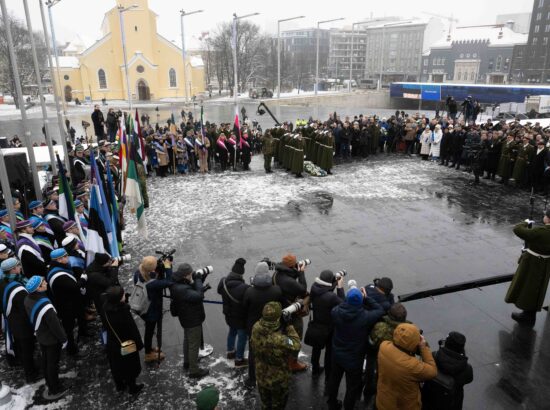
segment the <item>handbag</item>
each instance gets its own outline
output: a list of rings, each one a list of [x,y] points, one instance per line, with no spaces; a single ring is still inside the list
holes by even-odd
[[[120,351],[121,356],[124,356],[137,352],[137,347],[135,341],[130,339],[123,342],[121,340],[118,336],[111,324],[108,318],[107,312],[105,312],[105,317],[109,326],[111,329],[113,333],[119,342],[120,346],[121,346]]]
[[[316,348],[324,348],[326,344],[328,337],[330,333],[330,326],[322,324],[310,320],[306,331],[304,339],[304,343],[309,346]]]

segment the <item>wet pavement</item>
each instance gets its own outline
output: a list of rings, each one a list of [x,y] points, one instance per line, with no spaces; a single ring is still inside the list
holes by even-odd
[[[289,251],[313,261],[305,273],[309,286],[322,269],[348,270],[348,277],[363,285],[382,275],[392,277],[396,295],[496,275],[513,273],[523,243],[512,234],[512,225],[529,216],[529,193],[485,181],[479,186],[471,186],[474,176],[413,158],[398,156],[379,156],[368,161],[339,164],[330,177],[296,179],[280,170],[267,175],[263,172],[261,157],[253,157],[252,172],[245,172],[148,179],[151,207],[146,212],[149,240],[139,237],[135,231],[135,222],[129,215],[125,238],[133,260],[121,271],[121,282],[126,282],[141,256],[176,247],[175,263],[190,262],[194,268],[212,264],[215,270],[208,280],[214,288],[239,256],[247,259],[245,278],[250,277],[256,262],[266,255],[276,261]],[[516,326],[509,315],[515,308],[503,302],[507,283],[406,303],[408,318],[419,326],[433,348],[451,330],[461,331],[467,338],[466,351],[474,370],[474,382],[466,387],[464,409],[542,409],[549,407],[550,323],[545,312],[539,314],[536,326],[532,330]],[[138,409],[190,409],[195,395],[203,386],[214,384],[220,389],[222,408],[227,409],[259,408],[257,394],[242,387],[247,370],[235,370],[225,358],[226,327],[219,304],[206,304],[205,343],[214,346],[214,353],[201,361],[211,375],[197,382],[186,378],[182,368],[182,331],[177,320],[166,313],[164,320],[163,343],[166,359],[159,367],[144,365],[141,378],[147,387],[135,400],[116,392],[99,341],[85,347],[81,360],[63,359],[62,372],[73,386],[69,395],[52,408],[106,409],[112,407]],[[326,408],[323,396],[323,379],[314,380],[309,370],[293,378],[288,409]],[[2,367],[3,380],[15,388],[26,405],[42,404],[38,397],[43,389],[43,382],[21,388],[21,373]],[[535,220],[540,223],[545,198],[536,197]],[[220,300],[214,290],[209,290],[207,300]],[[302,348],[305,361],[309,361],[310,347]]]

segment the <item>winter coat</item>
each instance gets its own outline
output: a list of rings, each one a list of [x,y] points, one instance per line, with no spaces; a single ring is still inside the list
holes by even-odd
[[[430,149],[430,155],[432,155],[432,157],[439,157],[440,155],[440,151],[441,147],[440,145],[443,135],[442,131],[441,130],[437,130],[433,132],[432,139],[432,143]]]
[[[146,287],[148,298],[150,301],[149,307],[146,313],[141,316],[144,321],[155,322],[161,320],[163,312],[163,290],[172,286],[174,282],[171,280],[172,270],[170,269],[165,269],[166,279],[154,279],[147,282]],[[144,284],[144,280],[138,269],[133,275],[134,286],[138,280]]]
[[[381,305],[386,313],[395,302],[394,299],[394,295],[391,293],[387,295],[378,291],[374,284],[371,284],[364,287],[367,294],[367,296],[375,300],[379,304]],[[368,306],[367,298],[365,300],[365,305]]]
[[[27,278],[37,275],[45,277],[48,270],[43,256],[40,251],[40,248],[38,244],[31,235],[23,233],[19,235],[19,240],[17,241],[18,257],[20,259],[24,273]]]
[[[421,135],[420,139],[421,145],[421,149],[420,154],[428,156],[430,153],[431,140],[432,132],[430,131],[424,131]]]
[[[6,287],[15,281],[7,281],[5,278],[0,281],[0,297],[2,302],[0,304],[0,313],[5,317],[7,313],[3,310],[8,307],[7,305],[10,298],[9,295],[13,295],[11,298],[11,309],[7,319],[10,332],[15,339],[28,339],[33,337],[33,332],[25,307],[24,302],[27,295],[28,294],[21,282],[11,286],[6,294]]]
[[[438,372],[452,377],[454,381],[454,388],[449,402],[449,397],[442,397],[434,392],[432,383],[429,382],[425,383],[422,389],[422,410],[437,410],[441,409],[456,410],[461,410],[463,405],[464,391],[464,385],[471,383],[473,380],[473,371],[472,367],[468,362],[468,358],[464,355],[444,347],[441,347],[438,351],[433,353]]]
[[[402,322],[395,320],[389,315],[382,316],[382,320],[375,324],[373,329],[370,334],[370,339],[375,347],[378,348],[383,341],[392,341],[394,331],[397,326],[402,323],[412,323],[408,321]]]
[[[542,255],[550,255],[550,225],[539,226],[535,226],[529,229],[526,222],[522,222],[514,227],[514,233],[520,238],[526,241],[526,248],[530,250],[523,252],[519,259],[519,263],[516,271],[506,295],[505,300],[508,303],[513,303],[520,309],[527,311],[540,311],[544,300],[550,277],[550,258],[540,258],[530,253],[529,251]]]
[[[119,285],[118,276],[118,269],[114,267],[104,267],[93,262],[87,269],[87,274],[88,278],[86,287],[87,289],[87,295],[91,297],[98,312],[101,314],[103,305],[102,299],[101,295],[111,286]]]
[[[107,342],[106,348],[112,375],[115,380],[131,380],[137,378],[141,371],[141,365],[139,351],[143,349],[143,343],[141,336],[127,304],[120,302],[115,304],[105,303],[103,309],[106,320]],[[137,351],[127,355],[121,356],[121,343],[132,339],[136,345]]]
[[[312,285],[310,293],[313,315],[313,321],[317,323],[327,325],[332,329],[333,326],[331,312],[333,308],[341,303],[345,300],[344,288],[337,288],[336,294],[334,291],[335,285],[322,281],[318,277],[313,285]]]
[[[45,293],[35,292],[27,295],[24,302],[26,313],[30,320],[38,342],[40,345],[51,346],[58,344],[62,344],[67,341],[67,337],[55,310]],[[35,306],[39,310],[34,310]]]
[[[83,304],[80,291],[81,285],[79,280],[75,276],[69,265],[64,265],[57,262],[53,261],[50,267],[47,277],[51,299],[58,313],[61,318],[66,318],[76,317],[79,311],[83,310]]]
[[[262,316],[262,312],[265,304],[272,301],[276,301],[283,304],[284,300],[280,287],[272,284],[271,280],[261,281],[255,278],[253,285],[246,289],[243,298],[243,306],[247,314],[246,319],[246,329],[248,334],[251,335],[253,326]]]
[[[178,313],[178,317],[181,325],[184,328],[191,328],[199,326],[205,321],[205,312],[203,303],[204,295],[202,281],[203,280],[199,277],[191,283],[186,279],[179,280],[170,287],[172,301],[175,305],[175,309]]]
[[[437,375],[437,369],[431,352],[428,346],[423,347],[420,352],[423,361],[416,358],[415,353],[417,349],[418,340],[410,337],[410,331],[402,334],[394,334],[394,342],[386,341],[381,343],[378,355],[378,375],[376,405],[378,410],[421,410],[420,382],[432,379]]]
[[[277,264],[275,267],[275,272],[273,275],[273,283],[281,288],[281,290],[285,299],[283,305],[282,304],[283,309],[287,307],[291,304],[298,298],[304,298],[307,294],[307,284],[304,273],[293,268],[289,268],[282,264]]]
[[[357,369],[362,368],[367,345],[367,338],[372,328],[384,313],[384,309],[374,299],[367,297],[367,302],[370,306],[370,310],[366,310],[363,305],[353,306],[345,302],[334,307],[331,312],[332,320],[334,327],[334,332],[332,342],[332,358],[341,366],[347,370]]]
[[[232,272],[225,277],[221,279],[218,285],[217,292],[222,296],[223,304],[223,312],[227,325],[236,329],[246,329],[246,324],[247,312],[243,304],[243,300],[245,292],[250,286],[244,282],[243,275]],[[236,300],[236,302],[229,297],[225,289],[225,286],[231,297]]]

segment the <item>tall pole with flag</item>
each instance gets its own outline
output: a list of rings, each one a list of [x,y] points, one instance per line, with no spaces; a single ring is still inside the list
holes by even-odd
[[[136,165],[136,160],[135,156],[137,152],[136,147],[131,143],[129,155],[127,179],[125,194],[126,202],[132,214],[136,214],[137,220],[137,228],[139,235],[143,238],[147,239],[148,235],[144,212],[144,202],[139,183]]]
[[[80,219],[77,215],[75,218],[75,211],[74,200],[70,186],[68,182],[63,164],[60,159],[59,155],[56,152],[56,155],[59,179],[59,199],[58,214],[68,220],[74,220],[78,228],[80,239],[85,244],[82,228],[80,223]]]

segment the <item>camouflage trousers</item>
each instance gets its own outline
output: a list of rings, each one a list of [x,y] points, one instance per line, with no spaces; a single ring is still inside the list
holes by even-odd
[[[258,388],[261,400],[261,405],[262,410],[284,410],[288,399],[288,386],[273,385],[268,388],[263,386],[258,383]]]

